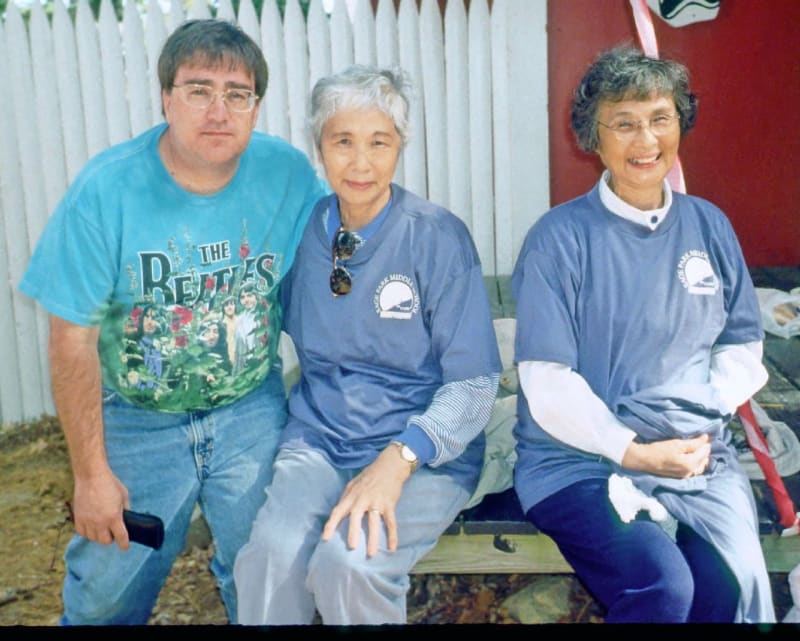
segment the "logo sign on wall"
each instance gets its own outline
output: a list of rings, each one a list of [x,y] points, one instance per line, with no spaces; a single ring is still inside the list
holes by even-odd
[[[711,20],[715,18],[719,11],[721,0],[647,0],[648,7],[658,16],[674,27],[680,27],[692,23]]]

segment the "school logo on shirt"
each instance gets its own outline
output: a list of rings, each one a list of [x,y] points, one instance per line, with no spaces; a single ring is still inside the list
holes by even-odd
[[[714,272],[707,253],[699,250],[691,250],[683,255],[679,261],[677,272],[680,280],[689,293],[700,295],[715,295],[719,288],[719,279]]]
[[[419,311],[420,301],[412,280],[403,274],[391,274],[382,280],[378,286],[373,300],[376,312],[381,318],[402,319],[409,319]]]

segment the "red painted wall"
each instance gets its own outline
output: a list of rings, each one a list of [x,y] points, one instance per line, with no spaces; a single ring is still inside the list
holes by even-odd
[[[680,152],[688,192],[709,199],[726,212],[736,231],[750,267],[800,265],[800,0],[722,0],[716,19],[675,28],[652,13],[660,55],[681,60],[690,70],[693,91],[700,99],[696,126],[682,141]],[[569,124],[569,107],[572,90],[598,51],[624,42],[639,45],[629,0],[548,0],[551,194],[552,204],[559,204],[590,189],[602,169],[595,156],[578,151]]]

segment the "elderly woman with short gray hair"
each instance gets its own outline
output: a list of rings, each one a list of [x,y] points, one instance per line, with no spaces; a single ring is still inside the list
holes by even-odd
[[[651,58],[631,46],[604,51],[588,69],[573,96],[572,123],[581,150],[597,154],[606,170],[589,193],[547,211],[530,229],[513,270],[512,289],[518,305],[515,354],[520,376],[515,487],[528,520],[553,538],[586,587],[605,608],[607,622],[771,622],[775,620],[768,574],[760,544],[756,508],[749,480],[739,464],[728,426],[733,412],[767,382],[767,373],[761,361],[763,336],[757,297],[737,239],[725,214],[707,200],[672,191],[667,176],[675,164],[681,137],[693,126],[697,107],[685,67],[675,61]]]
[[[316,620],[335,625],[405,623],[409,573],[457,516],[477,486],[485,445],[483,430],[490,417],[502,368],[479,258],[466,226],[452,213],[413,194],[391,181],[408,134],[408,83],[402,71],[355,66],[318,82],[312,92],[310,124],[332,194],[320,200],[308,223],[292,269],[283,285],[284,329],[294,339],[302,375],[289,397],[289,415],[265,503],[256,518],[249,541],[238,554],[234,572],[239,596],[239,622],[247,624],[309,624]]]

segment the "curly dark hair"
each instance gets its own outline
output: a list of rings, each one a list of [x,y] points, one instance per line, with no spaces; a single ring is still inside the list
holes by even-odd
[[[633,46],[623,45],[601,52],[588,69],[574,92],[571,113],[571,124],[579,147],[585,152],[594,152],[599,145],[597,118],[599,104],[604,101],[618,102],[624,100],[645,100],[654,95],[665,95],[673,97],[679,117],[681,137],[695,125],[697,105],[697,97],[689,90],[689,76],[687,68],[682,64],[673,60],[649,57]]]

